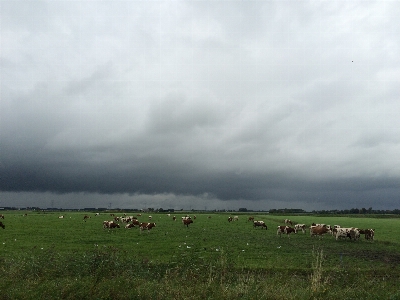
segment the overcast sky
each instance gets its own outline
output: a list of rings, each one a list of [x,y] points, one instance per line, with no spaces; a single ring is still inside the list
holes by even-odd
[[[400,208],[400,1],[277,1],[13,1],[0,0],[1,57],[0,148],[0,206],[83,207],[218,209],[238,209],[302,208],[306,210],[359,208],[388,209]]]

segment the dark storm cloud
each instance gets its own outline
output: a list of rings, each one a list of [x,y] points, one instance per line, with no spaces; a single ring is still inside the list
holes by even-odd
[[[47,200],[52,193],[64,202],[77,203],[75,196],[85,203],[107,203],[107,196],[128,207],[134,199],[145,206],[147,201],[177,206],[215,202],[214,208],[230,203],[235,206],[269,207],[287,205],[305,207],[336,208],[352,206],[396,206],[400,175],[398,101],[400,66],[398,55],[400,26],[396,20],[400,7],[397,2],[318,2],[306,1],[284,2],[203,1],[193,2],[108,2],[41,1],[25,5],[17,1],[1,1],[1,49],[0,190],[9,203],[18,198],[41,200],[29,193],[34,192]]]

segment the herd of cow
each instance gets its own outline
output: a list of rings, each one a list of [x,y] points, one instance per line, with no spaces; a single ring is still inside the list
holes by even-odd
[[[339,225],[334,225],[334,226],[323,224],[318,224],[312,223],[309,227],[303,224],[296,224],[292,227],[288,225],[278,226],[277,229],[277,235],[282,236],[280,235],[285,234],[289,237],[291,233],[296,233],[301,230],[305,235],[307,227],[308,227],[311,237],[317,236],[321,239],[324,234],[328,234],[334,236],[336,240],[344,238],[348,238],[354,241],[358,240],[363,233],[366,240],[374,240],[375,229],[361,229],[354,227],[348,227],[344,228]],[[284,222],[293,226],[293,222],[285,218]]]
[[[337,224],[333,226],[324,224],[318,224],[312,223],[310,227],[305,224],[296,224],[288,219],[284,220],[285,225],[281,225],[277,227],[277,235],[280,236],[285,233],[289,238],[292,233],[296,233],[300,231],[304,234],[308,228],[311,237],[317,236],[320,238],[326,234],[334,236],[337,240],[343,238],[348,238],[354,241],[358,240],[362,233],[366,240],[374,240],[375,229],[361,229],[354,227],[343,228]],[[122,227],[117,222],[127,223],[124,227],[128,229],[138,227],[141,231],[146,230],[149,232],[152,228],[157,226],[155,222],[140,222],[136,216],[127,216],[125,215],[120,217],[110,214],[113,218],[113,220],[103,222],[103,229],[110,229],[118,228]],[[254,220],[254,217],[249,217],[247,221],[253,221],[253,228],[261,227],[267,230],[268,228],[264,221],[258,220]],[[182,217],[182,221],[183,225],[189,227],[189,225],[193,223],[193,219],[196,219],[196,216],[191,217],[186,215],[187,216]],[[238,215],[233,217],[228,217],[228,222],[239,221]],[[0,220],[0,226],[5,230],[5,225]],[[82,218],[85,221],[91,217],[86,215]],[[4,219],[4,215],[0,213],[0,219]],[[176,217],[174,215],[171,220],[176,221]],[[60,220],[65,216],[59,216]],[[151,220],[152,216],[147,217]],[[95,216],[99,216],[98,212]],[[136,215],[141,217],[141,214]]]
[[[136,216],[128,216],[124,215],[123,217],[114,216],[116,215],[112,214],[113,220],[103,222],[103,228],[106,229],[120,228],[121,227],[118,222],[126,223],[125,228],[128,229],[136,227],[137,227],[139,228],[141,233],[144,230],[150,231],[153,227],[157,227],[155,222],[140,222],[137,218]],[[182,221],[183,225],[189,227],[189,224],[193,223],[193,219],[189,216],[184,216],[186,217],[182,217]],[[90,218],[89,216],[85,215],[84,217],[84,221],[86,221],[86,219]],[[171,220],[176,221],[176,216],[173,216]],[[152,215],[147,217],[151,220],[152,219]],[[196,219],[196,215],[192,218]],[[141,217],[141,214],[137,215]],[[170,217],[170,214],[167,215]]]
[[[348,238],[354,241],[358,240],[362,233],[366,240],[374,240],[375,229],[360,229],[355,227],[343,228],[339,225],[334,225],[334,226],[323,224],[317,224],[313,223],[310,227],[305,224],[294,224],[289,218],[284,220],[285,225],[281,225],[277,227],[277,235],[281,237],[282,234],[286,234],[289,238],[291,233],[296,233],[300,231],[305,234],[307,229],[309,229],[311,238],[317,236],[321,239],[324,234],[328,234],[334,236],[336,240],[343,238]],[[254,220],[254,217],[249,217],[248,221],[252,221],[254,228],[261,227],[267,229],[267,226],[264,221],[260,221]],[[231,217],[227,219],[230,222]]]

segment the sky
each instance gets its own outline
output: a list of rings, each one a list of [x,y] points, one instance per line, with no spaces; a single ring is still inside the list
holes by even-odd
[[[331,1],[282,0],[258,1],[96,1],[14,1],[0,0],[0,206],[74,208],[94,207],[99,208],[250,209],[298,208],[308,210],[361,208],[386,209],[400,208],[400,50],[400,1]]]

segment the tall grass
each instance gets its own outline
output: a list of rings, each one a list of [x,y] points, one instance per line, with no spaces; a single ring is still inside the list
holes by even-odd
[[[285,270],[235,268],[235,257],[221,249],[218,256],[204,258],[195,253],[183,253],[168,263],[151,262],[146,258],[133,255],[129,257],[116,248],[95,249],[95,250],[81,254],[77,253],[65,254],[52,250],[42,251],[38,250],[15,257],[3,257],[1,263],[0,299],[128,299],[297,299],[398,299],[399,291],[396,274],[380,274],[379,278],[370,274],[342,270],[335,273],[333,269],[325,272],[330,272],[328,281],[323,267],[324,253],[320,249],[313,250],[311,267],[303,272],[292,273]]]

